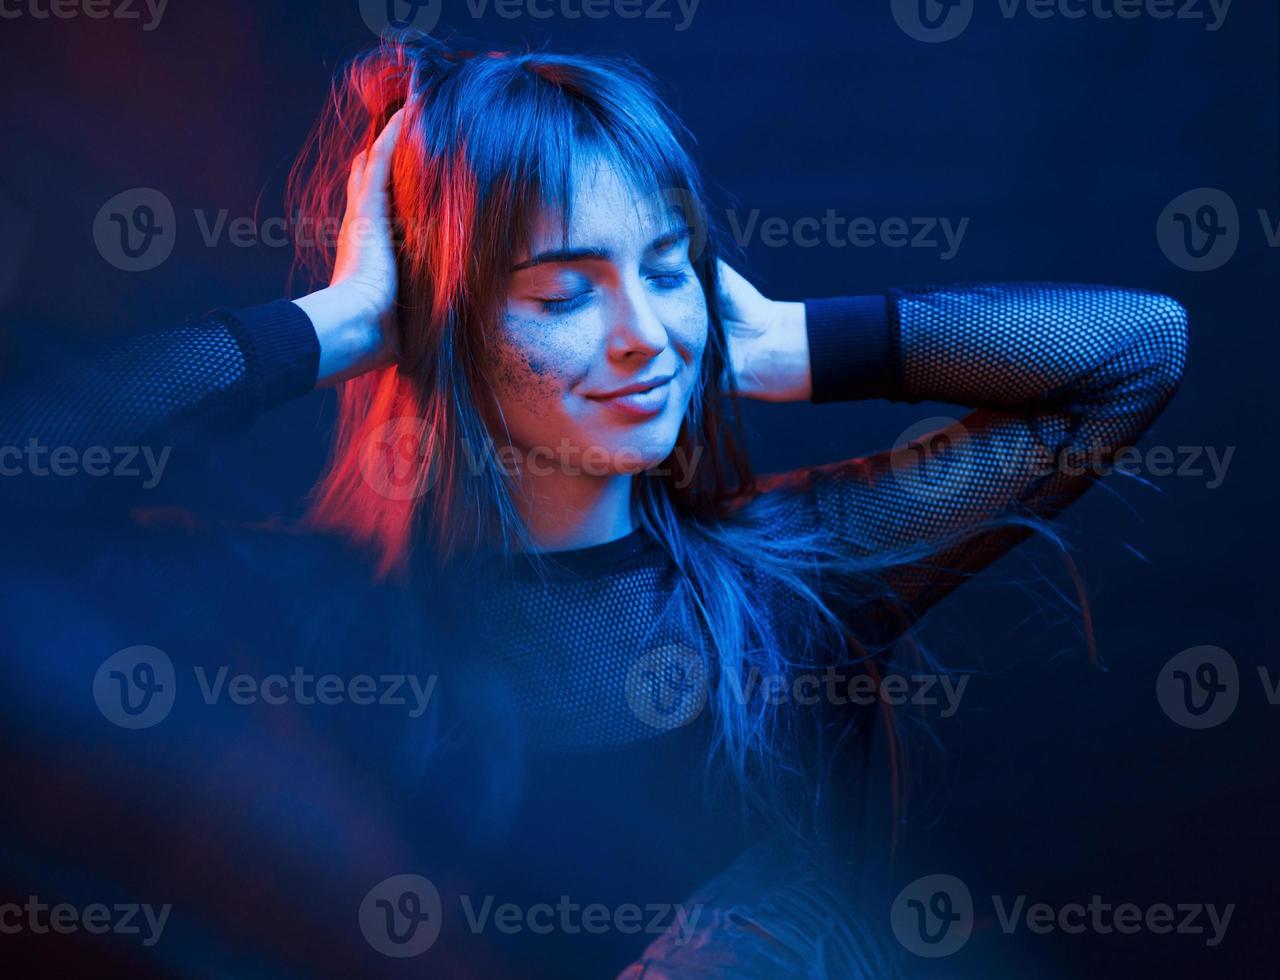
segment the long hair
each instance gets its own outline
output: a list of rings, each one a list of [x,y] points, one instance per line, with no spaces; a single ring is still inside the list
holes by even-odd
[[[717,263],[722,233],[711,221],[689,134],[659,96],[651,76],[630,60],[533,52],[463,51],[426,36],[408,34],[385,37],[347,65],[289,181],[298,216],[320,226],[341,214],[346,174],[353,154],[369,145],[395,110],[410,105],[390,168],[399,276],[398,317],[400,362],[342,384],[332,461],[313,493],[309,522],[339,530],[372,549],[380,575],[395,574],[419,544],[444,564],[488,548],[534,552],[514,506],[512,486],[497,467],[474,467],[474,460],[491,445],[481,408],[487,388],[482,358],[505,300],[507,274],[543,207],[569,214],[574,167],[601,156],[658,202],[679,208],[692,229],[691,257],[707,303],[708,339],[693,394],[672,453],[696,462],[690,481],[676,478],[682,468],[666,464],[634,475],[633,497],[637,522],[667,551],[680,576],[669,608],[692,610],[701,637],[715,724],[715,752],[748,795],[773,795],[795,768],[783,746],[797,743],[799,716],[751,695],[751,680],[848,656],[875,671],[876,653],[828,605],[821,586],[835,582],[867,596],[886,595],[880,572],[923,555],[923,548],[891,555],[837,546],[816,528],[794,521],[794,499],[767,489],[753,474],[745,453],[718,294]],[[392,489],[369,479],[370,453],[400,454],[415,462]],[[323,279],[333,266],[331,242],[299,255],[304,266]],[[889,752],[896,757],[894,727],[888,722]]]

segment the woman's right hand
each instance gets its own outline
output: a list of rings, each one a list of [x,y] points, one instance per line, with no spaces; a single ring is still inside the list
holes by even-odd
[[[347,205],[340,230],[333,277],[328,287],[293,301],[309,316],[321,345],[317,386],[329,386],[394,362],[398,356],[395,315],[397,288],[396,261],[392,243],[388,183],[390,163],[406,110],[402,109],[393,114],[369,151],[360,153],[354,158],[347,184]]]

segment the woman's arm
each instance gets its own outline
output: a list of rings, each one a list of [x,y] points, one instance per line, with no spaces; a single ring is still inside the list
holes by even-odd
[[[194,321],[141,335],[5,388],[0,399],[0,491],[6,504],[39,510],[72,509],[114,501],[155,486],[173,461],[174,452],[184,456],[215,436],[244,429],[263,411],[313,389],[319,350],[316,333],[306,315],[293,303],[279,301],[244,310],[216,311]]]
[[[767,478],[763,489],[789,488],[811,493],[817,521],[845,546],[863,554],[919,547],[925,556],[894,569],[888,580],[908,619],[916,618],[973,572],[984,567],[1031,533],[1023,526],[988,528],[988,522],[1012,515],[1051,518],[1072,502],[1142,435],[1176,392],[1184,368],[1187,339],[1187,311],[1167,296],[1136,290],[1093,286],[1032,283],[896,289],[883,295],[804,302],[811,401],[824,402],[880,397],[903,402],[944,401],[974,408],[960,421],[921,433],[904,447]],[[783,333],[781,343],[794,347],[795,335]],[[795,387],[794,370],[782,383]]]
[[[240,310],[218,310],[190,322],[142,334],[63,365],[60,369],[7,386],[0,394],[0,496],[10,517],[30,509],[63,511],[119,499],[122,491],[155,486],[174,456],[196,451],[218,436],[246,429],[261,413],[321,386],[330,385],[394,361],[395,263],[388,222],[387,177],[390,157],[403,114],[396,113],[367,155],[361,154],[353,161],[333,280],[327,288],[290,302],[282,300]]]

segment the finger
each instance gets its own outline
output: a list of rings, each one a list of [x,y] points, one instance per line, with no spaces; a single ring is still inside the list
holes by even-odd
[[[741,284],[746,283],[746,279],[722,258],[717,258],[719,277],[723,288],[730,292],[734,292]]]
[[[405,116],[406,107],[404,105],[390,116],[376,140],[373,148],[375,156],[381,153],[388,153],[393,147],[401,125]]]
[[[354,201],[358,198],[362,183],[367,157],[365,151],[360,151],[353,159],[349,173],[346,189],[347,206],[351,207]]]
[[[385,190],[393,151],[403,122],[405,110],[402,108],[391,116],[386,125],[375,141],[369,153],[365,177],[365,186],[368,193],[376,194]]]
[[[717,258],[719,286],[719,296],[729,311],[736,312],[737,300],[741,292],[741,284],[746,280],[722,258]]]

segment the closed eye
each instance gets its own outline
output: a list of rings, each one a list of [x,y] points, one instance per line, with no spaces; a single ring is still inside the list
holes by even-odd
[[[689,277],[688,272],[682,271],[667,273],[659,273],[648,277],[650,281],[654,283],[660,288],[666,290],[673,290],[681,287],[688,281]]]
[[[537,298],[539,303],[544,312],[551,314],[565,314],[573,311],[585,305],[590,299],[592,292],[589,290],[574,296],[544,297]]]

